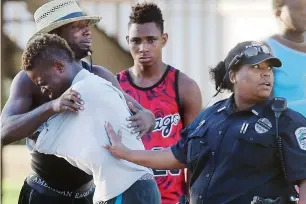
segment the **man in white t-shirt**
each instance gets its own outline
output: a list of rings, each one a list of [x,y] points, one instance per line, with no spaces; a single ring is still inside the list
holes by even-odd
[[[132,129],[127,128],[128,122],[126,118],[131,115],[123,95],[120,91],[105,80],[90,73],[74,61],[74,55],[65,40],[58,36],[53,34],[44,34],[38,36],[29,42],[22,56],[22,65],[30,79],[52,98],[57,98],[66,91],[74,90],[81,94],[84,102],[84,109],[74,113],[69,111],[60,114],[54,115],[47,121],[35,144],[34,149],[39,152],[47,154],[52,154],[65,159],[70,163],[89,174],[93,175],[96,188],[94,196],[94,203],[137,203],[160,204],[160,195],[150,169],[125,161],[114,158],[103,146],[110,144],[104,125],[107,122],[114,124],[116,130],[120,130],[124,133],[123,142],[132,149],[139,150],[145,149],[142,143],[138,138],[136,134],[131,133]],[[71,97],[70,102],[75,103],[75,99]]]

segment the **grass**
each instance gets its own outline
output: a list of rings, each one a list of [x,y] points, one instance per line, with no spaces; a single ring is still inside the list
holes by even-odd
[[[2,167],[1,174],[2,172],[1,188],[2,186],[1,199],[3,204],[17,204],[18,202],[19,194],[25,178],[28,176],[31,171],[31,166],[30,164],[31,156],[29,151],[25,145],[8,145],[3,147],[1,155],[2,157]]]
[[[2,185],[3,192],[2,193],[2,204],[16,204],[18,203],[18,199],[21,188],[23,184],[22,182],[20,183],[13,182],[8,180],[3,180]]]

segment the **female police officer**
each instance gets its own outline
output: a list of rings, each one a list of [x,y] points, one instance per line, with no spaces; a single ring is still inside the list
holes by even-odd
[[[276,101],[270,97],[274,78],[272,67],[280,67],[281,63],[279,59],[273,57],[269,47],[255,42],[243,42],[234,47],[229,53],[225,60],[220,62],[217,66],[210,71],[214,79],[217,91],[228,90],[234,92],[230,98],[223,100],[204,110],[199,114],[189,127],[182,132],[182,138],[175,146],[159,151],[133,151],[121,144],[120,133],[116,134],[112,129],[110,124],[106,124],[106,128],[109,134],[111,145],[105,147],[115,156],[141,165],[156,169],[176,169],[183,168],[185,163],[192,173],[190,185],[191,203],[206,203],[210,204],[233,203],[250,203],[256,195],[262,198],[275,198],[287,194],[289,184],[298,184],[300,188],[300,203],[306,203],[306,118],[290,109],[283,111],[278,121],[272,106]],[[280,135],[282,139],[282,154],[278,149],[276,135]],[[282,172],[281,163],[284,167],[286,173]],[[281,162],[279,154],[283,156],[283,162]]]

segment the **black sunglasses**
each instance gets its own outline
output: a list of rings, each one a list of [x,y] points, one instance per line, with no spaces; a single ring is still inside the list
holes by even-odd
[[[240,60],[244,58],[248,58],[256,56],[260,53],[263,53],[268,55],[272,55],[272,51],[271,51],[270,47],[269,47],[265,45],[250,45],[252,46],[247,46],[240,54],[235,56],[230,63],[228,67],[228,71],[229,70],[235,65],[238,64]]]

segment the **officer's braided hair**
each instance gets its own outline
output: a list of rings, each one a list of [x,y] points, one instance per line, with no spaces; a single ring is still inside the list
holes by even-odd
[[[224,61],[220,61],[217,65],[216,67],[210,69],[209,72],[210,75],[212,80],[214,81],[215,85],[215,87],[216,91],[227,90],[231,90],[233,86],[225,82],[229,81],[225,78],[226,72],[226,67]]]
[[[59,59],[65,59],[69,61],[70,62],[75,59],[74,58],[74,54],[65,40],[57,35],[53,34],[40,34],[31,40],[27,45],[22,55],[22,69],[27,70],[25,71],[33,69],[34,65],[37,61],[38,60],[45,63],[46,64],[51,62],[52,63]]]
[[[130,27],[130,25],[134,23],[139,24],[149,23],[154,22],[160,29],[163,34],[164,30],[164,22],[162,12],[158,6],[154,3],[150,2],[146,2],[142,3],[138,3],[134,6],[132,7],[132,11],[129,17],[130,19],[128,26]]]
[[[234,47],[234,48],[230,50],[224,61],[220,61],[217,65],[217,66],[210,69],[209,72],[210,75],[215,84],[215,88],[217,92],[221,92],[225,90],[233,91],[233,85],[230,80],[229,75],[229,66],[232,61],[236,56],[241,54],[244,50],[246,46],[250,45],[250,44],[255,41],[247,41],[239,43]],[[238,71],[240,67],[241,67],[239,63],[230,68],[230,70],[235,71],[233,72]]]

